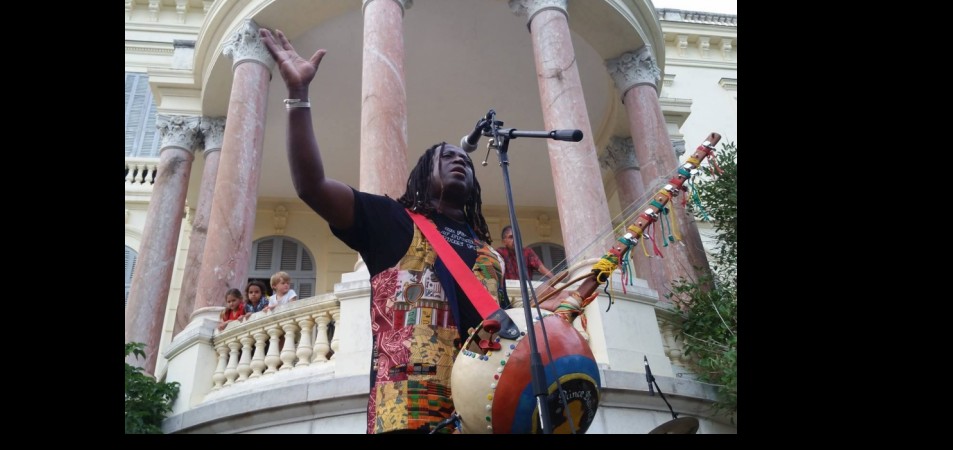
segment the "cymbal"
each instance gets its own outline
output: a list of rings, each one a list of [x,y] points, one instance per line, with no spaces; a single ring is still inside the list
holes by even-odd
[[[699,427],[699,423],[698,420],[692,417],[682,417],[667,422],[655,428],[647,434],[696,434]]]

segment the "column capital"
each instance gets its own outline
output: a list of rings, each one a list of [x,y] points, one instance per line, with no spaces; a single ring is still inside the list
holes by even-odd
[[[199,127],[204,137],[204,147],[203,156],[207,157],[209,153],[221,150],[223,143],[226,117],[213,117],[203,116],[200,121]]]
[[[160,152],[166,148],[171,147],[178,147],[191,152],[198,143],[199,117],[195,116],[172,115],[160,114],[156,116],[156,126],[160,134]]]
[[[402,18],[405,11],[410,9],[413,4],[413,0],[391,0],[398,4],[401,8]],[[362,0],[362,15],[368,4],[376,0]]]
[[[525,19],[528,27],[536,14],[544,10],[558,10],[568,18],[568,9],[567,11],[568,0],[508,0],[509,7],[513,13]]]
[[[678,158],[685,153],[685,147],[686,141],[683,139],[674,139],[671,140],[676,157]]]
[[[607,69],[623,99],[627,91],[633,87],[640,85],[652,85],[659,92],[661,72],[651,47],[643,45],[640,49],[624,53],[618,57],[606,61]]]
[[[243,62],[252,61],[263,65],[270,71],[274,68],[275,62],[260,38],[259,30],[260,28],[255,21],[251,19],[246,19],[236,32],[229,38],[224,47],[223,54],[233,60],[232,71]]]
[[[626,169],[632,169],[639,170],[640,168],[635,156],[634,144],[631,137],[624,138],[613,136],[606,148],[606,152],[599,158],[601,167],[616,172]]]

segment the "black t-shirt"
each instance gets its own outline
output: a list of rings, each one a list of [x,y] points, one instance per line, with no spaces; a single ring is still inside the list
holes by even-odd
[[[399,202],[388,197],[361,192],[352,188],[355,200],[353,227],[344,231],[331,226],[330,230],[334,235],[351,248],[359,252],[367,266],[371,277],[397,264],[406,253],[413,237],[413,221]],[[476,261],[477,253],[473,232],[467,224],[453,220],[441,214],[435,214],[430,218],[447,241],[461,258],[466,267],[471,268]],[[483,319],[455,281],[454,283],[460,319],[457,325],[462,339],[468,338],[467,329],[478,326]]]

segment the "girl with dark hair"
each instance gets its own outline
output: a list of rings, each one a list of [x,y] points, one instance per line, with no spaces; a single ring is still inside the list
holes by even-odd
[[[266,291],[264,283],[258,280],[253,280],[246,286],[246,303],[244,306],[245,313],[249,314],[262,311],[266,307],[268,306],[269,302],[265,295]]]
[[[221,321],[218,327],[220,331],[226,327],[227,323],[236,320],[242,319],[245,312],[243,305],[243,297],[241,291],[235,288],[231,288],[226,293],[225,309],[222,312],[220,316]]]

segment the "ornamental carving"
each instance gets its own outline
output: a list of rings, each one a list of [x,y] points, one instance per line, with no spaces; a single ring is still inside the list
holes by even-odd
[[[269,72],[273,69],[275,62],[260,38],[259,31],[260,28],[254,20],[249,19],[244,21],[240,27],[231,37],[225,45],[222,53],[233,60],[232,69],[242,62],[253,61],[261,64],[268,68]]]
[[[550,215],[543,213],[538,215],[537,220],[537,224],[536,231],[540,238],[546,239],[550,238],[552,231],[552,225]]]
[[[403,17],[404,12],[412,7],[413,3],[413,0],[392,0],[396,3],[401,7],[401,12]],[[363,0],[362,11],[362,15],[368,4],[375,0]]]
[[[634,145],[631,137],[622,138],[620,137],[612,137],[609,144],[606,147],[606,152],[599,158],[601,167],[606,170],[610,170],[616,172],[626,169],[632,169],[639,170],[640,168],[635,156]]]
[[[626,92],[631,88],[638,85],[651,85],[658,89],[661,76],[661,71],[649,46],[643,46],[639,50],[623,53],[620,57],[606,61],[606,65],[610,75],[613,79],[616,86],[624,98]]]
[[[204,138],[204,152],[207,156],[207,153],[221,149],[223,144],[225,123],[226,117],[202,117],[199,126]]]
[[[171,115],[159,114],[156,119],[156,126],[160,134],[161,139],[160,150],[169,147],[177,147],[191,151],[198,143],[199,117],[193,116]]]
[[[274,215],[273,222],[276,234],[280,235],[284,234],[287,223],[288,212],[287,208],[283,205],[278,205],[274,210]]]
[[[568,17],[567,6],[569,0],[509,0],[509,6],[512,12],[526,20],[527,24],[531,23],[534,16],[540,11],[550,9],[559,11]]]

